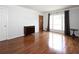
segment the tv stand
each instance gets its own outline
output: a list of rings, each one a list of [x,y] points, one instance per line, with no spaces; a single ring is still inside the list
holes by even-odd
[[[24,26],[24,36],[26,36],[30,34],[35,33],[35,26]]]

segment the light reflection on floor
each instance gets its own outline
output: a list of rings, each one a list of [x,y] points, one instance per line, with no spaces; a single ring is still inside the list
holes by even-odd
[[[53,35],[53,33],[49,33],[49,48],[50,48],[60,53],[61,52],[65,53],[65,39],[63,35],[58,34],[54,33]]]

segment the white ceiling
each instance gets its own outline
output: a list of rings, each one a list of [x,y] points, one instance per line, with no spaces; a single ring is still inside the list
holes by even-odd
[[[41,12],[45,12],[57,10],[67,8],[73,7],[75,5],[19,5],[22,7],[28,8]]]

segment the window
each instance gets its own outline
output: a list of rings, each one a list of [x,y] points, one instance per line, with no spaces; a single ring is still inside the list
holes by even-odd
[[[50,15],[50,30],[63,31],[64,31],[64,15],[65,14],[62,13],[58,14]]]

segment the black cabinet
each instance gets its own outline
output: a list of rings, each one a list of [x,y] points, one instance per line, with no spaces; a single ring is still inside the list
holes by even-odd
[[[24,26],[24,36],[26,36],[30,34],[35,33],[35,26]]]

